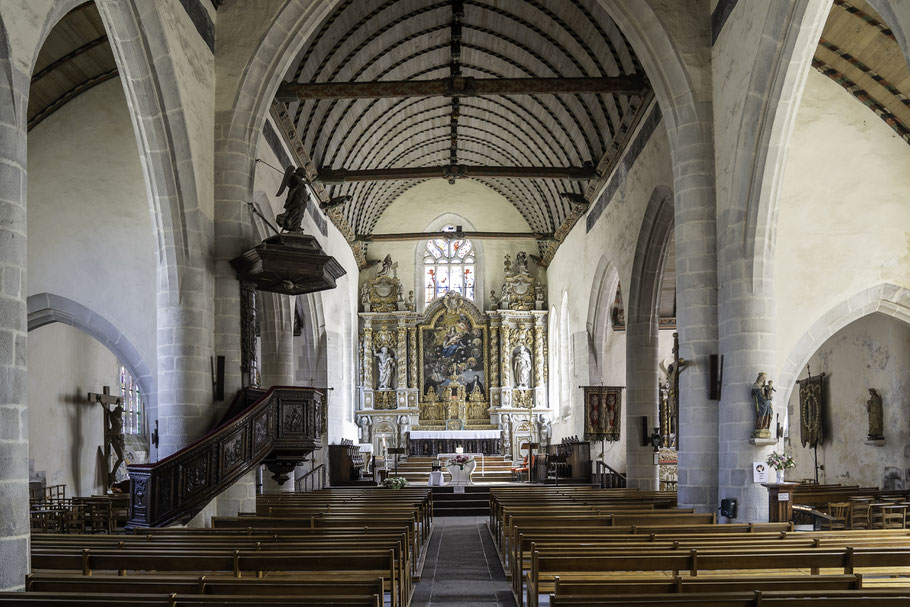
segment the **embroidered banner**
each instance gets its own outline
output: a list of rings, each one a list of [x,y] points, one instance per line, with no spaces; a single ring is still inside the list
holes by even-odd
[[[595,440],[617,441],[620,439],[621,421],[622,387],[598,386],[584,386],[585,415],[585,431],[584,436],[585,440]]]
[[[816,376],[811,376],[806,379],[798,380],[800,407],[800,437],[802,446],[814,447],[823,444],[824,440],[823,419],[824,387],[824,374]]]

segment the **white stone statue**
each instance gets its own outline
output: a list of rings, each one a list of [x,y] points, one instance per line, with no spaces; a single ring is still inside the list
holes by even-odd
[[[399,416],[399,447],[408,447],[408,443],[409,425],[410,423],[409,416],[405,415]]]
[[[391,389],[391,384],[396,363],[394,356],[387,346],[382,346],[379,350],[374,352],[374,357],[378,358],[378,390],[384,390]]]
[[[368,416],[361,416],[358,422],[359,430],[359,435],[360,442],[364,444],[371,443],[371,418]]]
[[[500,444],[503,457],[507,458],[511,458],[511,420],[509,414],[502,414],[500,417],[500,429],[501,435]]]
[[[552,423],[547,414],[540,414],[538,418],[540,442],[545,443],[549,445],[552,435]]]
[[[526,347],[521,346],[514,356],[513,365],[516,385],[515,387],[521,389],[526,389],[530,388],[532,368],[531,356],[530,352]]]

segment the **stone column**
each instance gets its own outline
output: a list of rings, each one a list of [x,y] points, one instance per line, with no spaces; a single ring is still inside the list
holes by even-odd
[[[658,421],[657,413],[658,401],[658,342],[656,313],[641,319],[633,321],[634,314],[628,313],[626,332],[626,412],[625,417],[626,431],[626,471],[628,487],[651,491],[658,489],[658,466],[654,465],[653,447],[649,445],[642,446],[643,441],[640,417],[648,417],[648,433]]]
[[[711,102],[694,103],[688,124],[677,125],[674,163],[674,226],[676,238],[677,270],[677,327],[680,345],[680,356],[690,363],[680,376],[679,429],[680,434],[678,499],[680,506],[692,506],[701,512],[716,512],[718,507],[717,482],[718,460],[717,437],[717,403],[708,399],[707,386],[709,354],[717,354],[717,296],[716,217],[713,144],[711,140],[713,117]]]
[[[25,576],[29,570],[29,556],[28,431],[26,401],[27,329],[25,293],[26,237],[26,148],[25,109],[28,103],[22,92],[29,90],[29,77],[3,60],[0,67],[10,79],[0,78],[0,218],[0,270],[3,276],[0,285],[0,417],[0,528],[0,591],[23,589]]]
[[[259,293],[263,301],[264,316],[261,320],[262,382],[263,387],[294,385],[295,381],[294,373],[293,320],[292,302],[290,296],[271,293]]]

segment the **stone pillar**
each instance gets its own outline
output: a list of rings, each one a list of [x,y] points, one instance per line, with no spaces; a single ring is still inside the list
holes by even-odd
[[[2,277],[0,284],[0,414],[0,538],[0,591],[22,590],[29,567],[28,434],[26,399],[27,327],[25,293],[26,239],[26,146],[25,111],[28,102],[22,92],[29,89],[29,77],[5,61],[0,61],[0,67],[10,79],[0,78],[0,219],[0,270]]]
[[[294,373],[293,322],[292,300],[289,296],[272,293],[259,293],[263,301],[264,318],[261,319],[262,382],[263,387],[294,385],[295,381]]]
[[[710,354],[717,354],[717,302],[716,211],[714,181],[714,157],[711,139],[713,119],[712,105],[708,102],[694,103],[688,124],[677,124],[674,149],[674,226],[676,238],[677,270],[677,329],[679,334],[680,354],[689,364],[680,375],[679,428],[680,433],[678,499],[680,506],[693,506],[700,512],[716,512],[719,505],[717,491],[718,452],[717,445],[718,404],[708,399],[707,391]]]
[[[658,339],[656,313],[652,313],[644,318],[633,321],[634,313],[627,314],[626,341],[626,413],[625,418],[626,430],[626,474],[628,487],[651,491],[658,489],[658,466],[654,465],[653,447],[649,445],[643,446],[643,441],[640,418],[644,416],[648,418],[648,434],[657,423],[658,393]]]
[[[225,398],[228,403],[243,386],[241,370],[240,301],[241,294],[236,274],[229,261],[256,243],[246,201],[252,200],[252,178],[255,168],[255,161],[249,149],[250,134],[240,129],[232,130],[231,126],[235,119],[233,110],[215,112],[215,197],[214,248],[215,256],[214,304],[215,308],[214,335],[214,348],[216,355],[225,356]]]
[[[775,380],[775,360],[774,305],[770,281],[752,286],[753,277],[742,271],[747,267],[742,255],[742,243],[736,239],[725,240],[720,249],[720,278],[725,287],[720,291],[718,304],[720,333],[719,350],[724,359],[723,386],[719,410],[718,444],[719,456],[718,484],[719,498],[736,498],[739,503],[738,522],[768,521],[768,492],[761,484],[752,483],[751,470],[753,461],[764,461],[778,443],[772,438],[753,442],[751,435],[755,427],[756,416],[750,389],[760,372],[767,372],[770,380]],[[774,414],[786,415],[786,407],[775,401]],[[772,416],[770,436],[775,437],[776,418]],[[766,266],[765,271],[773,276],[773,270]]]
[[[216,498],[216,511],[218,516],[236,516],[241,512],[255,512],[256,484],[256,471],[254,468]]]

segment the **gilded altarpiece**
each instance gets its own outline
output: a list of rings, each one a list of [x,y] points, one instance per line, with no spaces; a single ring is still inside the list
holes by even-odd
[[[363,442],[372,442],[382,452],[379,434],[399,435],[399,442],[411,431],[499,430],[503,455],[510,456],[549,412],[547,382],[547,314],[540,284],[527,271],[526,255],[522,255],[518,264],[505,268],[509,282],[503,286],[504,297],[495,299],[489,311],[485,312],[453,290],[428,306],[421,316],[413,311],[411,302],[402,303],[396,295],[402,288],[388,285],[398,279],[367,281],[361,299],[364,311],[360,315],[360,405],[357,415]]]

